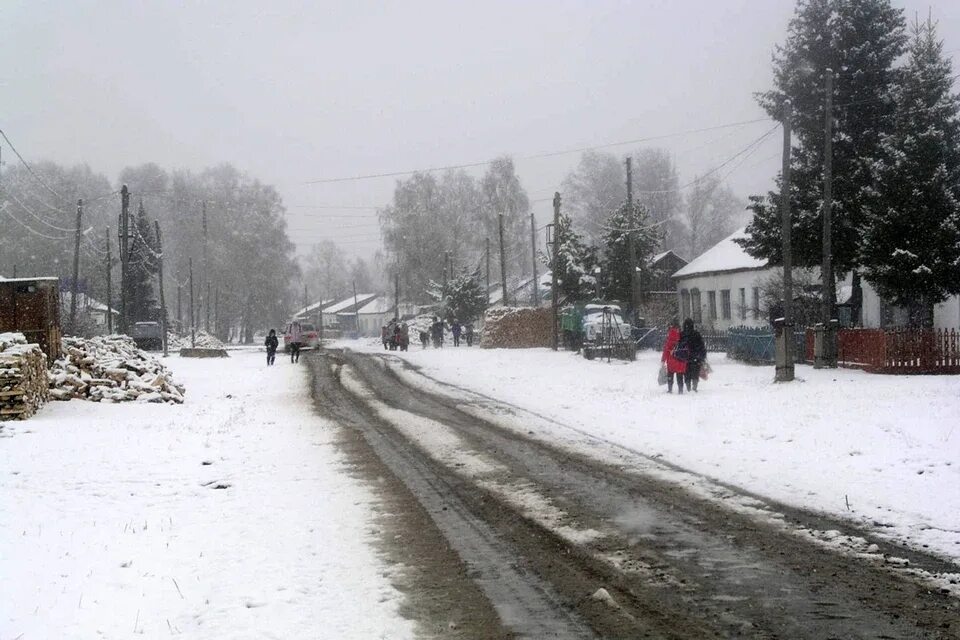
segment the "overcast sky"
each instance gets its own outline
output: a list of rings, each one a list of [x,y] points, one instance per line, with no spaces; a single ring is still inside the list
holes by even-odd
[[[579,159],[578,153],[528,160],[524,156],[674,133],[764,117],[751,95],[771,85],[770,57],[775,44],[783,41],[794,4],[792,0],[519,1],[349,2],[234,0],[227,2],[76,2],[61,0],[1,0],[0,5],[0,124],[27,159],[88,164],[114,181],[122,167],[153,161],[165,167],[199,169],[225,160],[279,188],[288,207],[291,235],[303,251],[310,243],[329,237],[353,254],[368,256],[379,243],[374,209],[390,201],[395,177],[310,186],[307,181],[477,162],[512,153],[539,220],[550,216],[549,198]],[[766,132],[773,123],[762,122],[648,143],[673,151],[683,182],[716,166]],[[779,163],[780,137],[774,134],[727,179],[742,196],[767,189]],[[960,49],[960,2],[900,0],[910,17],[931,7],[947,49]],[[642,146],[634,143],[609,149],[621,156]]]

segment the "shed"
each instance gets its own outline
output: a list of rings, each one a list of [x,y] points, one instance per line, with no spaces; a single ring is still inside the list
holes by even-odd
[[[28,278],[7,279],[0,281],[0,332],[21,332],[29,342],[37,343],[47,356],[48,363],[52,363],[61,354],[61,333],[59,299],[59,279],[54,277]]]

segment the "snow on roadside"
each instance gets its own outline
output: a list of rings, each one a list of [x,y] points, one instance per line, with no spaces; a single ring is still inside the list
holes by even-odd
[[[335,448],[336,431],[312,412],[304,367],[282,362],[268,369],[260,352],[233,351],[229,359],[165,359],[189,391],[184,405],[64,403],[48,405],[30,421],[4,424],[0,434],[0,638],[166,637],[172,634],[198,638],[405,638],[414,636],[413,624],[399,616],[400,595],[390,584],[389,571],[373,549],[375,495],[350,476],[343,457]]]
[[[636,363],[589,361],[568,352],[555,353],[544,349],[513,350],[450,349],[395,352],[437,379],[494,397],[614,443],[775,500],[861,522],[888,536],[960,561],[960,376],[878,376],[852,370],[818,371],[806,366],[797,367],[798,382],[787,385],[772,385],[772,367],[753,367],[713,355],[714,374],[695,395],[670,395],[655,383],[659,355],[642,351]],[[374,350],[369,344],[344,341],[345,347]]]

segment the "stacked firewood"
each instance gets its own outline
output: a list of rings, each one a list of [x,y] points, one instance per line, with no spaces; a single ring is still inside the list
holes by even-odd
[[[37,344],[29,344],[21,333],[0,333],[0,419],[24,419],[33,415],[48,399],[46,356]]]
[[[552,318],[550,309],[497,307],[486,310],[481,342],[483,348],[520,348],[549,347],[552,343]]]
[[[225,344],[215,336],[203,330],[196,330],[194,341],[196,348],[209,349],[223,349]],[[179,336],[172,332],[168,332],[168,349],[171,351],[178,351],[183,348],[192,348],[191,343],[191,338],[189,332],[182,336]]]
[[[120,402],[125,401],[183,403],[184,387],[175,383],[171,373],[161,362],[149,354],[137,348],[132,339],[126,336],[113,335],[90,338],[67,337],[63,339],[63,357],[55,361],[49,375],[52,398],[59,400],[76,398],[107,402]]]

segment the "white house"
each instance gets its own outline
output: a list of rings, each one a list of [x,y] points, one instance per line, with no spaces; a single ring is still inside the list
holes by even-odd
[[[689,317],[700,325],[720,330],[738,326],[768,326],[767,310],[761,307],[761,289],[768,279],[782,270],[778,267],[768,267],[766,261],[751,257],[733,239],[746,237],[745,229],[739,229],[673,274],[679,301],[681,319]],[[906,311],[884,301],[866,280],[861,282],[862,300],[860,315],[860,326],[871,328],[904,326],[908,319]],[[939,328],[960,328],[960,296],[953,296],[934,308],[934,327]],[[838,284],[838,303],[850,301],[852,290],[851,277],[849,273]],[[819,282],[819,269],[813,269],[808,272]],[[805,271],[798,268],[795,273]]]
[[[745,230],[741,228],[699,256],[673,274],[679,300],[680,320],[690,317],[696,324],[722,330],[737,326],[766,326],[768,322],[761,309],[761,284],[773,271],[764,261],[749,256],[733,239],[745,236]]]

